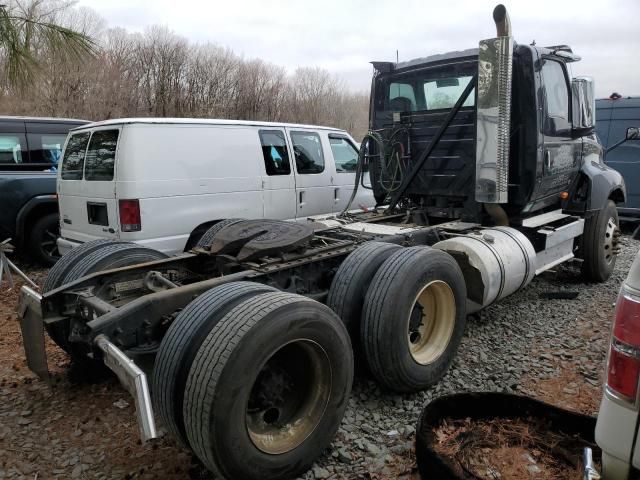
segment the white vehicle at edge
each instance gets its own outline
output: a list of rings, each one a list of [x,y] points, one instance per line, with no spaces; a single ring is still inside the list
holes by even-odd
[[[57,184],[61,223],[61,234],[58,245],[62,255],[81,243],[100,238],[133,241],[169,254],[176,254],[194,246],[205,231],[217,222],[226,218],[301,220],[313,215],[337,213],[345,207],[353,191],[358,153],[356,143],[347,132],[334,128],[278,123],[222,120],[153,118],[117,119],[93,123],[71,131],[66,143]],[[370,190],[359,188],[352,208],[373,206],[375,201]],[[369,183],[367,173],[363,182]]]
[[[602,478],[606,480],[627,480],[638,477],[640,470],[640,438],[638,438],[640,397],[639,393],[640,375],[640,253],[639,251],[621,288],[617,301],[605,378],[604,392],[596,425],[596,442],[602,450],[603,458],[602,464],[603,472]],[[638,239],[638,231],[634,236]]]

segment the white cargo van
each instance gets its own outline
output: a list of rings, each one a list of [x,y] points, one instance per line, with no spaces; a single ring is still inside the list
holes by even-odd
[[[358,153],[355,141],[345,131],[333,128],[278,123],[193,119],[143,118],[139,119],[117,119],[94,123],[72,130],[66,142],[57,185],[61,222],[61,237],[57,242],[62,255],[81,243],[100,238],[110,238],[137,242],[169,254],[179,253],[194,246],[205,231],[220,220],[234,218],[304,219],[308,216],[342,211],[347,203],[354,187],[356,161]],[[370,190],[360,188],[351,208],[372,206],[375,202]]]

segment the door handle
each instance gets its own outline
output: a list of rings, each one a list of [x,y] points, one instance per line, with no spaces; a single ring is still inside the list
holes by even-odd
[[[549,150],[545,150],[544,156],[545,164],[547,170],[550,170],[552,165],[551,160],[551,155]]]
[[[340,199],[339,196],[339,188],[335,187],[337,188],[334,188],[334,203],[338,203]]]
[[[304,191],[300,191],[299,194],[299,208],[301,208],[305,205],[304,198]]]

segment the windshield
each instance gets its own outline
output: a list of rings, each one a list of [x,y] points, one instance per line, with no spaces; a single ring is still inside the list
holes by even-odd
[[[429,69],[385,78],[379,83],[378,109],[387,111],[400,112],[426,111],[442,109],[450,109],[456,102],[472,78],[472,73],[457,71],[450,69],[446,71]],[[475,88],[464,103],[462,107],[472,107],[475,103]]]

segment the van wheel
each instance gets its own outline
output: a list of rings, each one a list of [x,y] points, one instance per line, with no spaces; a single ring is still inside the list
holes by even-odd
[[[239,303],[260,293],[277,292],[275,288],[257,283],[240,281],[228,283],[211,289],[200,295],[183,309],[172,323],[162,341],[154,364],[151,383],[155,408],[169,431],[184,447],[188,446],[183,417],[183,403],[186,380],[194,358],[206,336],[222,317]]]
[[[216,234],[224,228],[228,226],[236,223],[243,220],[238,218],[231,218],[229,219],[221,220],[212,226],[205,232],[196,245],[196,247],[205,248],[205,249],[210,247]]]
[[[442,251],[423,246],[406,248],[396,252],[385,261],[374,276],[366,296],[361,328],[361,339],[367,363],[374,377],[384,386],[397,392],[410,392],[424,389],[436,383],[446,372],[453,360],[463,335],[466,318],[466,288],[463,275],[456,261],[448,254]]]
[[[332,282],[326,304],[342,319],[350,335],[354,350],[358,350],[357,346],[360,342],[360,323],[365,295],[373,277],[380,266],[388,257],[402,247],[396,244],[371,241],[358,247],[342,262],[335,275]]]
[[[29,243],[28,248],[34,259],[43,265],[50,266],[54,265],[60,257],[57,245],[57,240],[60,234],[59,221],[59,217],[58,213],[52,213],[42,217],[36,221],[29,233]]]
[[[188,375],[184,401],[184,419],[189,443],[196,454],[207,467],[222,478],[264,479],[292,478],[306,471],[327,446],[337,431],[349,399],[353,374],[353,358],[348,334],[340,319],[326,306],[299,295],[284,293],[265,293],[247,299],[228,312],[210,331],[196,355]]]
[[[606,206],[586,220],[582,240],[582,255],[583,259],[582,274],[586,280],[596,282],[603,282],[607,280],[615,268],[620,232],[617,208],[613,200],[608,200]]]
[[[64,256],[70,267],[63,276],[59,276],[55,282],[50,282],[53,289],[81,278],[88,274],[110,269],[166,258],[167,254],[132,243],[120,243],[109,241],[103,244],[93,245],[71,259]],[[46,330],[55,343],[68,353],[78,362],[91,362],[79,344],[69,342],[70,325],[68,321],[45,324]]]

